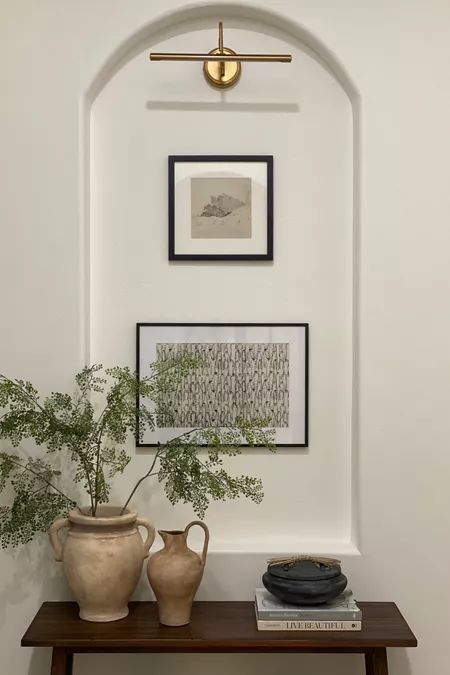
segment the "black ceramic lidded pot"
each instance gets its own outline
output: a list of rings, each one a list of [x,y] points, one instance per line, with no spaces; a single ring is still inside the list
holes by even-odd
[[[343,592],[347,585],[347,577],[341,573],[340,560],[302,555],[284,559],[274,559],[269,561],[267,570],[262,577],[263,584],[268,591],[281,600],[289,604],[310,605],[316,605],[325,603],[335,598]]]

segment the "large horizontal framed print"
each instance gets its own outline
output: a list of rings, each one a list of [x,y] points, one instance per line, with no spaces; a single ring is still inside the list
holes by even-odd
[[[261,324],[212,324],[138,323],[137,328],[137,371],[140,378],[150,375],[150,364],[184,353],[197,357],[200,365],[183,377],[176,390],[165,394],[164,407],[171,410],[170,428],[161,421],[155,431],[147,430],[142,441],[136,441],[138,447],[151,447],[195,428],[233,426],[237,418],[270,420],[269,426],[275,429],[275,441],[278,446],[308,446],[308,378],[309,328],[307,323]],[[152,412],[157,412],[151,403],[138,400],[138,408],[143,402]]]
[[[257,156],[169,156],[169,260],[273,260],[273,157],[265,155]]]

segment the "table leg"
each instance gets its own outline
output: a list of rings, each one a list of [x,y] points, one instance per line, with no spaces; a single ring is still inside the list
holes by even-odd
[[[69,652],[63,648],[58,648],[54,647],[52,652],[51,675],[72,675],[73,665],[73,654]]]
[[[387,653],[385,648],[377,648],[365,653],[365,659],[366,675],[388,675],[388,670]]]

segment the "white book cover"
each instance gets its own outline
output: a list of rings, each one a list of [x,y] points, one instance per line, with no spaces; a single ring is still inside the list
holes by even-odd
[[[258,630],[265,631],[324,631],[362,631],[362,621],[269,621],[257,620],[257,624]]]
[[[258,611],[255,601],[255,614],[258,631],[362,631],[362,621],[340,620],[261,620],[258,616]]]
[[[264,588],[258,588],[255,592],[255,597],[257,609],[260,616],[269,613],[273,616],[279,613],[280,615],[290,613],[299,615],[303,613],[308,615],[308,617],[317,615],[317,619],[320,620],[320,616],[337,612],[340,614],[344,614],[348,613],[349,620],[361,620],[361,611],[356,602],[351,589],[347,589],[335,599],[320,605],[297,605],[285,603],[277,598]]]

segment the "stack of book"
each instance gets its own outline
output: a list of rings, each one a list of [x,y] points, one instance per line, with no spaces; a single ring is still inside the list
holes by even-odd
[[[307,631],[360,631],[362,626],[362,611],[357,605],[351,590],[347,590],[335,599],[322,605],[312,606],[304,606],[286,604],[279,600],[265,589],[261,588],[255,591],[255,610],[258,630],[284,631],[288,630]]]

